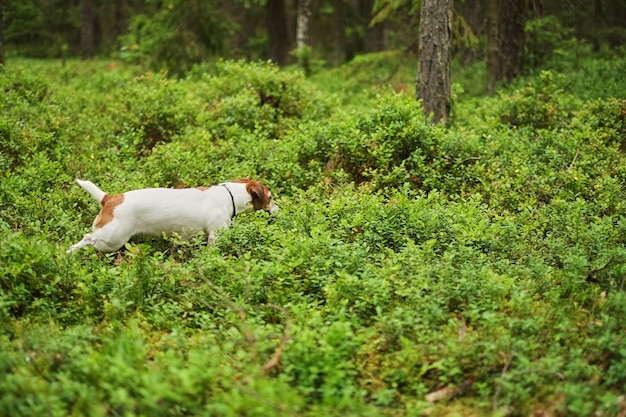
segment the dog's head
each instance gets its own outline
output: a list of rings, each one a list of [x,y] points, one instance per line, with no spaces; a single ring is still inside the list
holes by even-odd
[[[271,192],[262,182],[249,179],[238,179],[233,182],[245,183],[246,189],[252,198],[252,205],[255,210],[264,210],[272,214],[279,211],[279,207],[271,200],[272,196]]]

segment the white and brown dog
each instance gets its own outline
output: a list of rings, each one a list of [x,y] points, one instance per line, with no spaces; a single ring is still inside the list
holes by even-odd
[[[77,179],[78,184],[103,206],[93,223],[93,232],[85,235],[81,241],[71,246],[66,252],[70,253],[87,246],[92,246],[103,252],[113,252],[122,247],[132,236],[142,234],[157,236],[176,233],[183,237],[188,237],[202,231],[207,234],[209,244],[215,244],[215,230],[228,227],[235,216],[246,211],[263,209],[271,213],[278,211],[278,206],[271,201],[271,192],[262,182],[246,179],[241,179],[209,187],[176,189],[162,188],[152,188],[140,189],[112,195],[107,194],[91,182]]]

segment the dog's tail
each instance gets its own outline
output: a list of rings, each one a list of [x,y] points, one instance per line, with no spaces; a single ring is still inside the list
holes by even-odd
[[[76,179],[76,182],[86,191],[97,201],[101,204],[106,194],[106,193],[100,189],[94,184],[90,181]]]

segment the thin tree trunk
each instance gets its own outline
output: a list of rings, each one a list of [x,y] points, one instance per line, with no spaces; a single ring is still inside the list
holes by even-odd
[[[450,112],[450,73],[451,51],[451,18],[452,11],[451,0],[423,0],[421,5],[419,37],[417,88],[417,98],[422,100],[423,111],[426,116],[432,114],[433,123],[446,123]]]
[[[371,27],[368,25],[366,29],[364,41],[364,52],[378,52],[383,51],[387,49],[386,28],[386,23],[383,21]]]
[[[93,5],[92,0],[80,0],[81,26],[81,41],[80,43],[81,55],[83,59],[88,59],[94,57],[94,22]]]
[[[526,16],[526,11],[524,5],[524,0],[502,0],[499,16],[498,36],[501,64],[500,77],[502,80],[509,81],[520,75],[522,71],[522,60],[525,37],[524,27]]]
[[[4,15],[3,0],[0,0],[0,65],[4,64]]]
[[[345,20],[343,0],[333,0],[333,37],[334,41],[333,46],[333,65],[339,65],[345,61],[346,53]]]
[[[268,34],[269,58],[277,64],[282,66],[287,63],[289,44],[287,25],[287,20],[285,10],[284,0],[268,0],[266,4],[266,19]]]
[[[498,34],[498,0],[487,0],[487,49],[487,87],[488,91],[492,92],[495,90],[497,83],[500,78],[500,60]]]
[[[298,0],[297,3],[296,38],[296,44],[297,58],[300,66],[303,68],[305,75],[309,76],[312,72],[311,65],[311,51],[309,47],[309,32],[312,14],[313,0]]]
[[[524,27],[526,19],[526,12],[524,0],[488,0],[487,16],[488,20],[488,61],[487,65],[488,79],[488,91],[494,91],[499,81],[509,81],[521,74],[522,70],[522,58],[525,39]]]
[[[624,27],[624,22],[626,19],[626,5],[623,0],[618,1],[616,0],[611,2],[614,7],[612,11],[613,21],[613,25],[617,26],[623,29]],[[618,46],[622,43],[618,40],[613,46]]]
[[[466,0],[462,3],[464,7],[460,10],[458,5],[455,6],[455,13],[457,13],[461,10],[462,15],[469,28],[471,31],[472,35],[479,39],[482,39],[485,32],[485,9],[483,0]],[[461,48],[461,60],[462,66],[480,58],[482,54],[476,45],[466,45]]]
[[[367,53],[372,52],[377,52],[385,50],[387,42],[386,37],[386,23],[383,21],[372,26],[371,23],[373,16],[373,11],[375,0],[360,0],[356,3],[359,10],[359,16],[362,22],[364,31],[363,42],[363,46],[362,50]]]
[[[598,25],[604,23],[604,14],[603,9],[602,0],[595,0],[593,1],[594,9],[594,23]]]
[[[309,32],[312,13],[313,0],[298,0],[297,18],[296,25],[296,49],[300,50],[309,44]]]

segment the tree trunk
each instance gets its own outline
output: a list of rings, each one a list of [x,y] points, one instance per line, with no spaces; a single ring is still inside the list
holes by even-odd
[[[300,50],[309,44],[309,32],[312,13],[313,0],[298,0],[297,3],[296,40],[296,49]]]
[[[95,8],[95,19],[96,25],[94,33],[95,41],[95,49],[97,53],[101,51],[108,52],[118,50],[121,46],[119,38],[125,33],[128,23],[124,13],[124,0],[108,0],[103,2]]]
[[[625,25],[624,23],[626,19],[626,5],[623,0],[619,1],[615,0],[609,3],[613,6],[612,14],[613,17],[612,22],[614,27],[623,29]],[[615,41],[610,43],[611,46],[617,47],[623,45],[623,35],[617,37]]]
[[[345,61],[346,55],[346,47],[345,24],[345,17],[343,0],[333,0],[333,52],[333,65],[341,65]]]
[[[498,35],[501,64],[500,79],[509,81],[521,74],[522,70],[522,60],[525,38],[525,34],[524,29],[526,17],[526,11],[524,5],[524,0],[502,0],[501,4],[498,29],[499,35]]]
[[[380,22],[373,26],[367,25],[365,34],[364,43],[364,52],[368,53],[371,52],[378,52],[386,50],[388,42],[387,43],[386,22]]]
[[[309,47],[309,33],[312,11],[313,0],[297,0],[297,7],[296,32],[296,56],[299,64],[303,69],[306,76],[310,75],[312,71],[311,66],[311,51]]]
[[[371,23],[373,16],[373,11],[375,3],[375,0],[355,0],[354,5],[358,20],[363,32],[362,39],[362,46],[361,51],[366,53],[382,51],[386,49],[387,42],[386,35],[386,23],[383,21],[372,26]]]
[[[432,114],[432,123],[446,123],[450,112],[450,73],[451,51],[451,18],[452,11],[451,0],[423,0],[421,6],[419,36],[417,88],[417,98],[422,100],[423,111],[426,116]]]
[[[114,25],[116,37],[116,41],[122,34],[124,34],[128,26],[128,19],[124,11],[124,0],[115,0],[114,5]]]
[[[81,0],[80,3],[81,25],[81,39],[80,46],[82,59],[86,59],[93,58],[94,54],[94,21],[93,4],[92,0]]]
[[[485,32],[485,1],[481,0],[466,0],[461,4],[455,4],[454,9],[457,14],[461,13],[472,35],[465,33],[461,36],[465,36],[465,42],[461,42],[461,64],[466,65],[484,56],[478,45],[470,45],[468,41],[469,36],[473,36],[479,39],[483,39]]]
[[[0,0],[0,65],[4,64],[4,15],[3,0]]]
[[[601,24],[605,23],[604,20],[603,4],[602,0],[594,0],[593,3],[594,9],[594,13],[593,15],[594,19],[594,23],[598,25]]]
[[[499,52],[498,29],[498,0],[488,0],[486,13],[487,19],[487,89],[491,92],[495,91],[496,86],[500,76],[500,59]]]
[[[285,10],[284,0],[268,0],[266,4],[266,19],[268,34],[269,58],[280,66],[284,66],[287,62],[289,47],[287,24],[287,20]]]
[[[521,74],[522,70],[522,57],[525,39],[524,27],[526,19],[526,11],[523,0],[488,0],[487,10],[488,26],[488,61],[487,65],[488,79],[488,91],[494,91],[499,81],[509,81]]]

